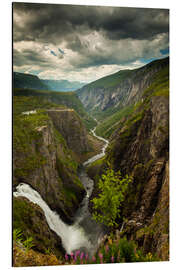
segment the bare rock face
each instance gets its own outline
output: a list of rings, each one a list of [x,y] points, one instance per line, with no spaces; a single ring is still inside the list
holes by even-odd
[[[141,97],[143,92],[151,83],[155,74],[160,70],[169,64],[169,59],[167,58],[159,61],[158,65],[155,61],[141,68],[130,71],[130,70],[126,72],[126,74],[122,76],[120,72],[100,79],[83,87],[77,91],[78,96],[81,101],[86,109],[92,113],[97,112],[95,111],[104,112],[111,108],[113,109],[117,107],[122,108],[129,105],[136,103]]]
[[[51,118],[55,127],[62,135],[65,139],[69,148],[75,153],[77,154],[81,154],[87,152],[91,150],[88,139],[87,134],[88,136],[86,129],[82,123],[82,122],[79,117],[75,112],[73,109],[69,109],[65,110],[48,110],[48,114]]]
[[[112,145],[109,149],[109,159],[116,170],[121,170],[122,173],[132,175],[134,179],[126,196],[125,202],[122,208],[122,214],[126,219],[124,226],[124,233],[131,239],[136,240],[140,247],[143,247],[144,251],[155,253],[163,260],[168,260],[168,244],[169,200],[168,195],[169,177],[168,168],[169,154],[168,131],[169,119],[168,121],[169,109],[168,98],[161,96],[152,96],[147,107],[138,116],[137,121],[130,121],[125,122],[123,127],[112,137]]]
[[[49,249],[52,252],[58,256],[64,254],[65,252],[62,246],[60,237],[50,229],[47,223],[46,218],[43,211],[38,205],[31,202],[27,199],[23,197],[17,197],[19,198],[14,198],[13,209],[13,220],[14,228],[12,229],[20,229],[22,233],[22,237],[27,236],[24,238],[31,237],[33,238],[33,249],[39,252],[44,253]],[[22,216],[22,212],[23,214],[23,219]]]
[[[28,151],[19,151],[18,149],[14,149],[13,157],[14,163],[14,177],[13,184],[14,188],[21,182],[27,183],[40,193],[42,197],[50,207],[53,210],[57,211],[61,217],[65,221],[70,223],[79,205],[83,198],[85,191],[77,175],[77,168],[78,164],[74,161],[68,148],[66,142],[60,133],[56,131],[51,120],[48,120],[46,125],[36,127],[33,131],[36,135],[36,140],[32,139],[30,146]],[[65,118],[62,119],[66,122]],[[29,132],[33,132],[30,129]]]

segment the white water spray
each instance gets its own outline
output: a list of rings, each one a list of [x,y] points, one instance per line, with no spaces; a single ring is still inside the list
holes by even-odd
[[[39,193],[32,188],[28,184],[20,183],[16,188],[16,192],[12,193],[16,198],[21,196],[25,197],[32,202],[40,206],[44,213],[48,224],[51,229],[61,238],[63,246],[68,254],[76,250],[80,249],[84,249],[88,252],[91,257],[95,252],[103,236],[102,227],[94,222],[88,209],[88,202],[92,192],[93,188],[93,181],[89,178],[84,170],[83,170],[79,176],[86,191],[86,195],[83,200],[82,205],[78,210],[75,216],[75,223],[72,225],[68,225],[64,223],[56,212],[52,211],[46,203],[41,197]],[[105,155],[105,151],[107,147],[109,142],[103,138],[96,135],[95,132],[96,127],[91,131],[94,136],[101,140],[105,142],[105,144],[100,154],[96,155],[88,160],[82,164],[85,166],[101,158]]]
[[[17,191],[12,194],[16,197],[22,196],[25,197],[31,201],[32,202],[40,206],[44,212],[47,222],[49,226],[62,240],[62,242],[63,246],[68,254],[82,247],[86,247],[88,250],[92,250],[92,245],[85,234],[85,233],[82,227],[78,226],[78,224],[70,225],[65,224],[60,218],[57,214],[57,213],[52,211],[46,203],[41,197],[39,193],[31,188],[28,184],[22,183],[21,183],[16,187]]]

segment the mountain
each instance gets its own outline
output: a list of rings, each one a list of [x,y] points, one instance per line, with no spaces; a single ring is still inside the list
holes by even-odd
[[[47,91],[42,90],[22,89],[15,89],[17,88],[13,89],[14,96],[18,96],[35,97],[39,99],[39,105],[37,106],[41,106],[41,102],[46,103],[48,102],[53,103],[59,105],[63,105],[69,108],[71,108],[75,110],[82,119],[83,122],[87,128],[88,129],[90,129],[96,125],[96,123],[94,119],[90,116],[88,114],[85,110],[81,102],[77,96],[75,92],[59,92],[51,91],[45,90]],[[32,104],[29,105],[32,106]]]
[[[78,167],[88,158],[96,154],[102,146],[94,137],[90,136],[81,119],[74,109],[67,108],[63,105],[58,105],[51,102],[41,96],[23,96],[21,91],[21,95],[13,96],[13,191],[22,182],[29,185],[40,194],[44,201],[48,204],[50,208],[58,213],[63,221],[69,224],[73,222],[74,215],[85,195],[85,190],[78,176]],[[31,253],[28,261],[27,252],[24,252],[23,246],[17,241],[14,244],[14,265],[31,265],[33,260],[37,260],[35,265],[52,264],[59,261],[53,257],[52,253],[59,257],[66,253],[62,246],[60,237],[50,229],[47,223],[45,215],[41,208],[23,197],[13,197],[13,228],[15,235],[20,229],[22,241],[33,238],[33,259]],[[52,250],[48,258],[47,250]],[[19,254],[22,254],[23,259]]]
[[[39,77],[31,74],[27,74],[16,72],[14,72],[13,75],[13,88],[22,88],[26,89],[27,88],[31,89],[44,90],[48,89],[48,86],[38,78]]]
[[[74,91],[84,86],[86,84],[76,81],[60,80],[47,80],[39,79],[39,77],[35,75],[23,73],[15,72],[13,72],[13,87],[16,88],[28,89],[41,90],[48,90],[60,92],[69,92]]]
[[[85,213],[81,211],[89,202],[89,209],[92,214],[97,213],[93,206],[92,198],[97,202],[98,198],[104,196],[103,192],[106,191],[109,205],[113,202],[118,203],[114,193],[117,189],[122,198],[122,202],[118,206],[116,218],[116,226],[106,228],[107,235],[103,237],[98,249],[95,254],[95,260],[99,263],[103,256],[109,262],[118,262],[168,260],[169,256],[169,57],[151,63],[139,69],[122,71],[106,77],[85,86],[76,92],[60,92],[30,89],[13,89],[13,189],[23,182],[38,192],[51,209],[57,212],[65,223],[71,224],[79,206],[81,205],[80,212],[81,218]],[[51,230],[47,223],[44,213],[40,207],[24,198],[13,196],[13,227],[16,236],[13,244],[14,260],[14,266],[66,264],[68,260],[74,263],[69,257],[64,259],[65,251],[62,246],[62,239]],[[103,145],[87,131],[95,126],[95,120],[85,111],[81,101],[82,101],[87,111],[98,119],[97,133],[109,139],[109,143],[104,157],[83,168],[82,163],[96,154]],[[81,220],[78,226],[82,223],[86,225],[84,232],[90,237],[89,233],[96,231],[96,227],[89,223],[89,215],[85,220]],[[85,172],[94,181],[91,195],[85,193],[85,189],[80,180],[91,182]],[[121,172],[123,182],[117,182],[117,178],[113,178],[115,189],[108,185],[106,180],[111,181],[112,174]],[[33,237],[33,249],[27,250],[23,245],[29,238],[30,244]],[[132,181],[123,193],[124,185],[128,176],[132,177]],[[22,232],[22,239],[20,244],[17,240],[18,229]],[[101,202],[100,211],[104,214]],[[83,254],[86,247],[81,246]],[[106,168],[110,174],[106,175]],[[67,245],[71,245],[71,238]],[[85,197],[86,203],[82,202]]]
[[[149,252],[156,255],[161,260],[168,260],[169,256],[169,64],[168,66],[169,59],[152,62],[152,63],[142,68],[135,71],[136,77],[130,77],[129,81],[130,87],[125,88],[123,93],[122,84],[126,85],[128,78],[121,82],[121,91],[117,88],[117,92],[123,98],[116,101],[121,103],[121,109],[99,125],[101,133],[106,134],[110,141],[105,158],[91,165],[88,170],[89,174],[96,182],[92,197],[96,197],[99,192],[98,187],[98,179],[108,164],[116,171],[121,171],[122,175],[131,175],[133,180],[126,194],[124,202],[120,209],[123,219],[119,219],[119,231],[121,231],[121,236],[125,235],[130,239],[135,241],[145,254]],[[108,134],[108,128],[111,133]],[[113,92],[115,95],[115,88]],[[92,112],[94,107],[92,106]]]
[[[156,73],[158,71],[169,64],[169,58],[154,61],[143,67],[137,69],[131,70],[122,70],[116,73],[102,78],[96,81],[86,85],[77,91],[77,94],[87,111],[91,114],[97,118],[97,120],[102,120],[107,117],[114,113],[119,111],[126,106],[126,107],[136,103],[140,98],[144,90],[151,84],[152,80]]]
[[[43,83],[47,85],[50,90],[61,92],[65,92],[74,91],[84,86],[85,84],[86,83],[82,83],[77,81],[73,81],[71,82],[67,80],[41,80]]]

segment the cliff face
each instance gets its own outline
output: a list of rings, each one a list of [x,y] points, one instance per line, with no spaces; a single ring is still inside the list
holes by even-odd
[[[103,78],[99,80],[84,86],[84,87],[77,91],[78,96],[86,109],[97,117],[104,118],[100,115],[106,116],[105,112],[112,109],[114,111],[121,109],[126,106],[136,103],[140,98],[144,90],[152,83],[153,77],[157,72],[169,64],[169,60],[167,57],[166,59],[155,61],[141,68],[133,70],[125,70]]]
[[[132,239],[136,241],[139,247],[143,248],[145,253],[149,252],[154,253],[162,260],[168,260],[169,252],[169,164],[169,74],[168,65],[163,68],[160,68],[149,85],[141,95],[137,103],[131,108],[131,112],[117,121],[116,129],[109,138],[110,142],[107,150],[105,159],[100,162],[97,162],[91,165],[88,170],[89,175],[95,180],[95,188],[91,197],[97,196],[99,192],[97,183],[100,175],[109,163],[115,171],[121,171],[122,175],[129,175],[133,176],[133,181],[130,185],[123,204],[121,208],[121,217],[118,221],[121,234],[126,235],[128,239]],[[92,203],[90,207],[92,210]]]
[[[15,118],[14,143],[14,151],[13,155],[14,167],[14,179],[13,183],[14,187],[19,183],[22,182],[30,184],[34,189],[38,191],[51,208],[57,211],[65,220],[70,222],[83,197],[85,191],[77,175],[77,170],[78,164],[72,157],[72,151],[69,149],[65,139],[55,128],[56,121],[53,117],[54,125],[46,112],[38,112],[28,115],[18,115],[18,119]],[[62,118],[66,124],[67,118]],[[62,117],[61,112],[58,117]],[[73,112],[68,112],[69,114],[73,114]],[[16,126],[17,120],[18,122],[18,126]],[[57,118],[58,120],[57,111],[56,113]],[[73,122],[72,125],[73,130]]]
[[[79,154],[85,153],[90,151],[91,149],[88,139],[88,134],[86,129],[82,123],[79,117],[75,112],[73,109],[68,109],[66,110],[48,110],[48,114],[52,120],[55,127],[62,135],[65,139],[69,148],[75,153],[78,155]]]
[[[32,236],[33,240],[34,250],[41,253],[46,253],[49,248],[50,253],[56,254],[56,256],[60,256],[65,252],[61,244],[61,240],[49,227],[46,220],[43,210],[36,204],[34,204],[25,198],[21,197],[17,197],[19,198],[14,198],[13,205],[13,230],[20,230],[22,233],[22,239],[23,241]],[[19,253],[15,248],[14,252],[13,261],[13,266],[17,266],[18,261],[22,260]],[[17,239],[13,244],[19,246]],[[23,265],[21,262],[21,266]]]
[[[47,91],[34,90],[27,88],[25,89],[21,88],[16,89],[18,88],[13,89],[13,93],[16,98],[20,97],[21,99],[23,98],[26,104],[26,107],[34,107],[34,109],[41,108],[46,108],[61,107],[63,106],[67,108],[74,109],[76,112],[81,118],[81,119],[88,130],[89,130],[96,125],[95,121],[92,117],[88,115],[83,106],[80,100],[77,96],[75,92],[61,92],[51,91],[45,90]],[[27,101],[28,97],[30,99],[28,104],[28,102]],[[46,107],[45,105],[46,102]]]
[[[121,207],[122,215],[126,220],[123,225],[124,230],[124,234],[128,235],[130,239],[135,239],[138,243],[147,252],[152,252],[158,254],[161,259],[168,260],[168,240],[169,234],[168,229],[169,215],[168,211],[169,201],[168,195],[169,181],[168,167],[169,157],[169,135],[168,131],[169,123],[169,107],[168,98],[165,91],[166,85],[165,78],[160,92],[155,84],[146,91],[143,100],[132,116],[127,119],[119,129],[115,132],[111,138],[111,145],[108,151],[107,158],[113,165],[116,170],[121,170],[122,173],[132,175],[134,179],[127,193],[124,205]]]

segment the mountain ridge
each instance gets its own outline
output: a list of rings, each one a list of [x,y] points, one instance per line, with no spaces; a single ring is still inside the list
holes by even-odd
[[[17,72],[13,72],[13,87],[16,88],[30,89],[39,90],[45,90],[61,92],[69,92],[74,91],[85,85],[86,84],[78,81],[59,80],[47,79],[40,79],[37,75],[26,73]]]
[[[154,61],[140,68],[132,70],[128,70],[120,71],[116,73],[102,78],[85,86],[77,91],[77,94],[87,111],[99,120],[101,120],[109,116],[123,108],[123,107],[128,106],[137,102],[145,89],[150,85],[154,75],[157,71],[165,66],[169,66],[169,57]]]

